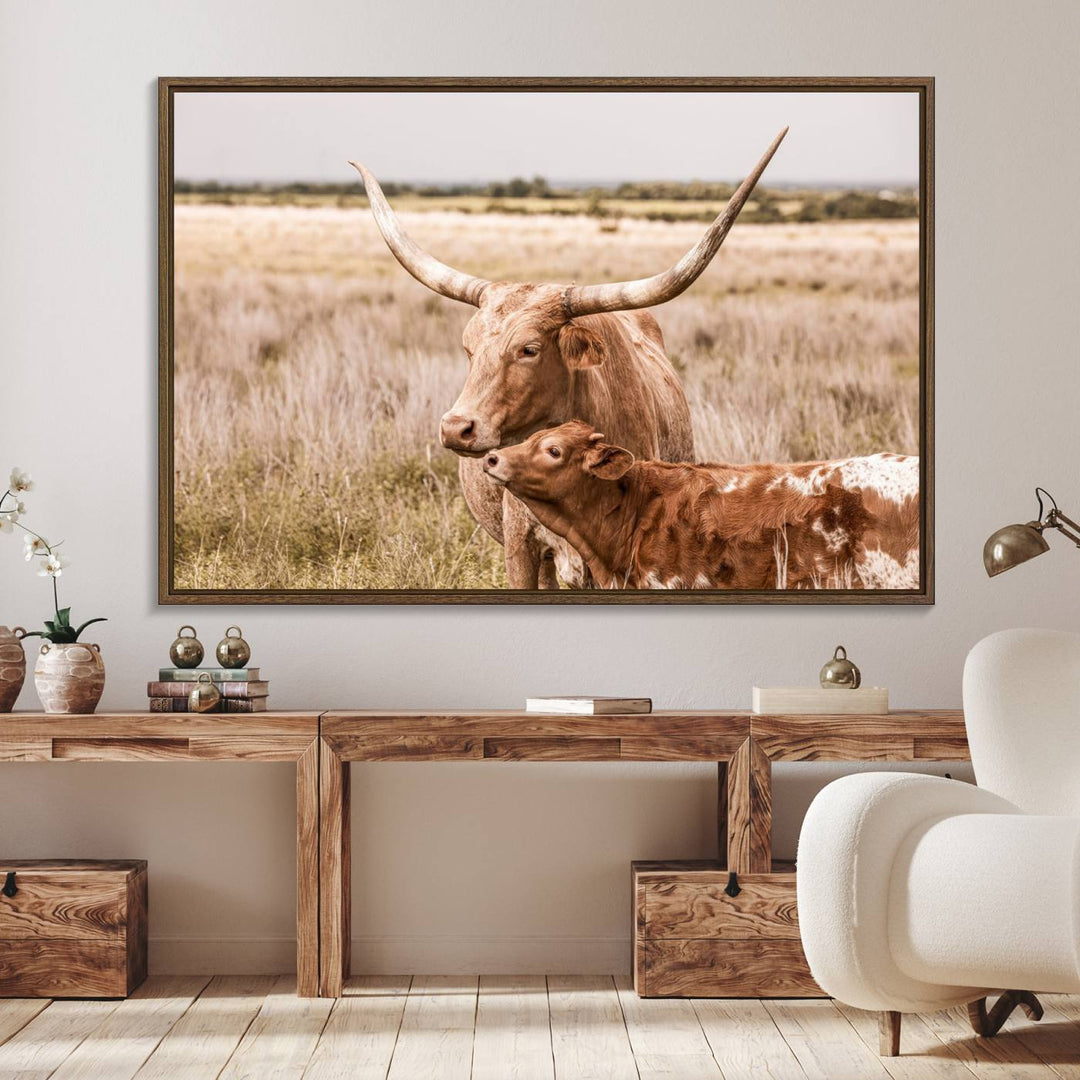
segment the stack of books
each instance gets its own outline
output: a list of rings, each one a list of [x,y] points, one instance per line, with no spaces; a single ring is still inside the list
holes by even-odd
[[[208,674],[222,697],[214,712],[251,713],[265,711],[267,707],[269,683],[260,678],[260,668],[162,668],[159,672],[159,679],[148,683],[149,709],[153,712],[188,712],[188,694],[203,673]]]

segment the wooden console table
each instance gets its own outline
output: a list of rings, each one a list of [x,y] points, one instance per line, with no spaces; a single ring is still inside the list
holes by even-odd
[[[350,763],[354,761],[458,761],[643,762],[706,761],[718,763],[717,866],[742,874],[771,872],[772,761],[900,761],[967,760],[967,744],[961,710],[906,711],[880,716],[804,716],[757,715],[742,711],[663,711],[650,714],[593,717],[555,716],[495,710],[450,712],[394,711],[335,711],[322,714],[320,765],[320,994],[339,997],[350,966],[350,844],[349,831]]]
[[[52,762],[75,761],[143,762],[166,761],[295,762],[297,822],[297,983],[300,996],[317,996],[319,987],[318,893],[319,855],[319,712],[268,712],[250,715],[235,714],[133,713],[62,715],[15,713],[0,716],[0,762]]]
[[[0,716],[0,762],[117,761],[178,761],[295,762],[297,771],[297,966],[299,995],[339,996],[350,965],[350,909],[349,764],[354,761],[395,761],[716,762],[718,773],[716,867],[746,875],[771,873],[772,765],[773,761],[967,761],[967,743],[961,710],[904,711],[882,716],[808,716],[756,715],[743,711],[665,711],[644,715],[575,717],[492,710],[436,713],[413,711],[270,712],[259,714],[106,713],[81,716],[16,713]]]

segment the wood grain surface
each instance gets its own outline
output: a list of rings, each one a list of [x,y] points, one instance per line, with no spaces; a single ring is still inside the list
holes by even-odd
[[[0,997],[93,998],[123,998],[128,991],[127,956],[123,942],[108,939],[66,940],[59,941],[39,938],[7,939],[0,943]]]
[[[771,764],[759,745],[748,737],[727,765],[727,822],[728,832],[727,867],[741,874],[769,873],[771,862],[772,807],[771,802]]]
[[[196,735],[234,735],[244,737],[272,735],[309,735],[312,739],[319,734],[319,711],[294,712],[268,711],[260,714],[216,714],[129,712],[97,713],[86,715],[61,715],[27,712],[15,712],[5,715],[3,721],[3,738],[41,740],[61,738],[137,738],[184,738]]]
[[[649,939],[645,947],[645,996],[707,997],[820,997],[824,994],[813,980],[799,940],[747,939],[697,939],[691,940]]]
[[[341,997],[345,979],[349,972],[349,957],[351,933],[351,844],[350,835],[351,813],[351,770],[349,764],[340,759],[326,740],[320,740],[319,882],[320,995],[331,997]]]
[[[766,756],[773,760],[824,761],[883,761],[938,760],[965,760],[969,757],[962,709],[902,710],[882,715],[848,716],[756,715],[751,718],[751,736]]]
[[[320,740],[312,739],[297,760],[296,779],[296,803],[297,943],[297,991],[300,996],[318,996],[320,940],[319,911],[320,813],[319,771]]]
[[[645,914],[649,938],[782,938],[799,939],[794,880],[781,881],[772,875],[739,875],[740,892],[733,898],[724,891],[728,872],[718,871],[712,883],[674,879],[664,883],[644,884]]]
[[[117,940],[124,927],[127,902],[125,891],[126,876],[111,874],[100,875],[86,870],[39,870],[16,870],[16,894],[12,897],[0,895],[0,941],[22,938],[83,939]],[[0,863],[0,876],[13,868],[10,864]]]

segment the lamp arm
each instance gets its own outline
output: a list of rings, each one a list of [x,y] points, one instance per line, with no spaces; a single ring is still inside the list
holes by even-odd
[[[1055,528],[1080,548],[1080,525],[1071,519],[1055,507],[1047,516],[1045,525]]]

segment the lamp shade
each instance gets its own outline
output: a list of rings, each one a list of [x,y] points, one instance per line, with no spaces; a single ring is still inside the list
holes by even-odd
[[[995,531],[987,540],[984,546],[983,556],[984,564],[987,574],[992,577],[1047,551],[1049,547],[1037,522],[1032,522],[1025,524],[1012,524]]]

